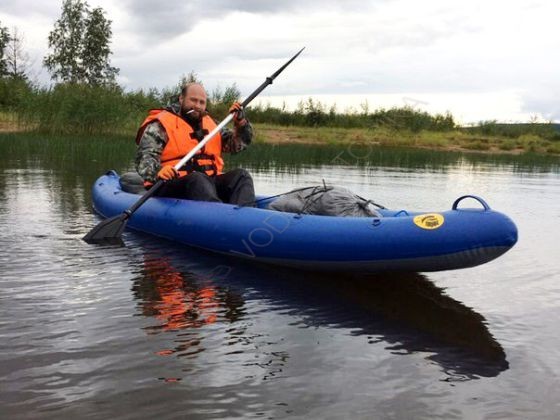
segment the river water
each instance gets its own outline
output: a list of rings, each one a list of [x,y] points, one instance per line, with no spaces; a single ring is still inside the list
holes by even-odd
[[[108,169],[127,170],[132,164],[133,147],[121,139],[57,139],[5,134],[0,137],[0,400],[1,418],[36,419],[82,418],[163,419],[257,418],[386,419],[424,418],[559,419],[560,359],[560,251],[560,158],[523,155],[519,157],[380,149],[258,145],[230,160],[230,166],[243,166],[253,173],[258,193],[272,194],[324,182],[341,185],[388,207],[432,211],[449,209],[454,199],[463,194],[480,194],[493,208],[510,216],[519,227],[519,242],[509,253],[480,267],[446,272],[357,276],[310,273],[254,265],[209,254],[145,235],[126,232],[124,247],[86,245],[80,238],[100,220],[91,212],[90,189],[95,178]]]

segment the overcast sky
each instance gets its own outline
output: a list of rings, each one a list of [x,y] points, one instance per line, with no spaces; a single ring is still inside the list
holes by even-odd
[[[182,75],[194,69],[209,91],[236,83],[243,95],[247,95],[288,58],[305,45],[306,50],[262,95],[262,101],[293,106],[302,98],[315,97],[329,106],[335,104],[340,112],[352,107],[358,109],[367,101],[369,108],[410,105],[431,112],[451,112],[459,122],[468,123],[492,119],[503,121],[527,121],[533,116],[560,122],[560,23],[560,3],[549,0],[421,0],[363,0],[359,1],[309,0],[304,1],[286,0],[169,0],[156,6],[153,0],[88,0],[91,7],[101,6],[113,23],[112,64],[120,68],[119,82],[130,89],[155,87],[160,88],[175,85]],[[40,64],[48,49],[47,38],[61,12],[62,0],[0,0],[0,23],[9,28],[17,27],[24,35],[26,48],[35,64],[34,71],[39,81],[48,82],[49,76]]]

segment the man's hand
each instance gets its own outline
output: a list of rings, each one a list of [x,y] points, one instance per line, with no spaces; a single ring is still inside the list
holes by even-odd
[[[174,167],[170,166],[163,166],[158,173],[157,176],[159,178],[167,181],[172,179],[178,177],[178,174]]]
[[[245,125],[246,125],[247,121],[245,117],[242,105],[238,102],[234,102],[230,108],[229,109],[229,113],[234,113],[234,123],[236,127],[241,127]]]

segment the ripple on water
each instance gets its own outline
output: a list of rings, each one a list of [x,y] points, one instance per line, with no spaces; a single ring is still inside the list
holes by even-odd
[[[527,201],[539,206],[538,215],[550,208],[536,177],[523,187],[524,200],[514,199],[516,178],[493,177],[493,201],[521,222],[523,235],[517,248],[496,262],[476,269],[427,276],[411,275],[356,278],[308,274],[241,263],[195,251],[148,236],[126,232],[124,247],[86,245],[80,238],[100,220],[88,210],[89,187],[79,188],[74,178],[51,172],[13,171],[1,182],[0,227],[0,252],[0,372],[3,415],[10,418],[251,418],[373,418],[554,418],[559,411],[555,393],[558,388],[557,361],[558,291],[554,249],[556,225],[549,223],[539,231],[535,209],[524,206]],[[374,171],[377,183],[373,192],[367,170],[327,167],[334,179],[349,179],[349,186],[386,204],[409,202],[431,207],[436,199],[448,206],[456,191],[450,184],[472,187],[480,174],[458,168],[449,173],[381,168]],[[258,187],[273,192],[320,179],[324,168],[303,174],[267,172],[256,175]],[[543,244],[539,256],[530,244]]]

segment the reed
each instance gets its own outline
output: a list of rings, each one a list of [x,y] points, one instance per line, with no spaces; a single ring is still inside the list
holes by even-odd
[[[107,85],[95,86],[72,83],[63,83],[50,87],[36,86],[24,81],[13,81],[3,78],[0,82],[0,110],[9,110],[17,112],[21,127],[30,127],[41,132],[66,134],[71,133],[93,134],[98,133],[119,133],[133,131],[141,121],[149,108],[165,106],[171,95],[170,89],[127,92],[117,85]],[[409,107],[386,109],[357,113],[349,111],[345,113],[337,113],[334,106],[327,111],[326,106],[310,98],[302,103],[294,111],[258,105],[249,110],[252,122],[275,124],[284,126],[346,128],[365,128],[370,129],[383,128],[419,132],[423,130],[438,131],[446,131],[455,127],[455,123],[451,115],[432,115]],[[235,98],[230,95],[217,95],[213,94],[209,103],[209,109],[212,115],[219,119],[226,115],[230,104]]]
[[[36,88],[20,102],[17,108],[20,124],[25,127],[31,126],[38,132],[54,134],[113,134],[126,133],[136,128],[146,114],[146,110],[157,105],[157,99],[152,96],[141,91],[127,93],[117,86],[92,86],[80,84],[60,84],[50,88]]]
[[[329,107],[310,98],[291,111],[260,104],[249,109],[247,113],[257,128],[256,142],[276,143],[355,144],[443,149],[456,149],[511,153],[530,152],[559,154],[560,132],[556,124],[500,124],[494,121],[485,121],[473,127],[458,127],[451,114],[429,114],[410,107],[370,110],[363,106],[361,112],[350,111],[338,113],[335,105]],[[48,135],[133,136],[150,108],[165,107],[178,88],[126,91],[117,85],[94,86],[82,84],[63,83],[50,87],[41,87],[20,79],[0,78],[0,131],[31,131]],[[214,92],[210,97],[209,110],[215,118],[220,119],[225,116],[231,103],[239,93],[233,88],[226,94]]]

